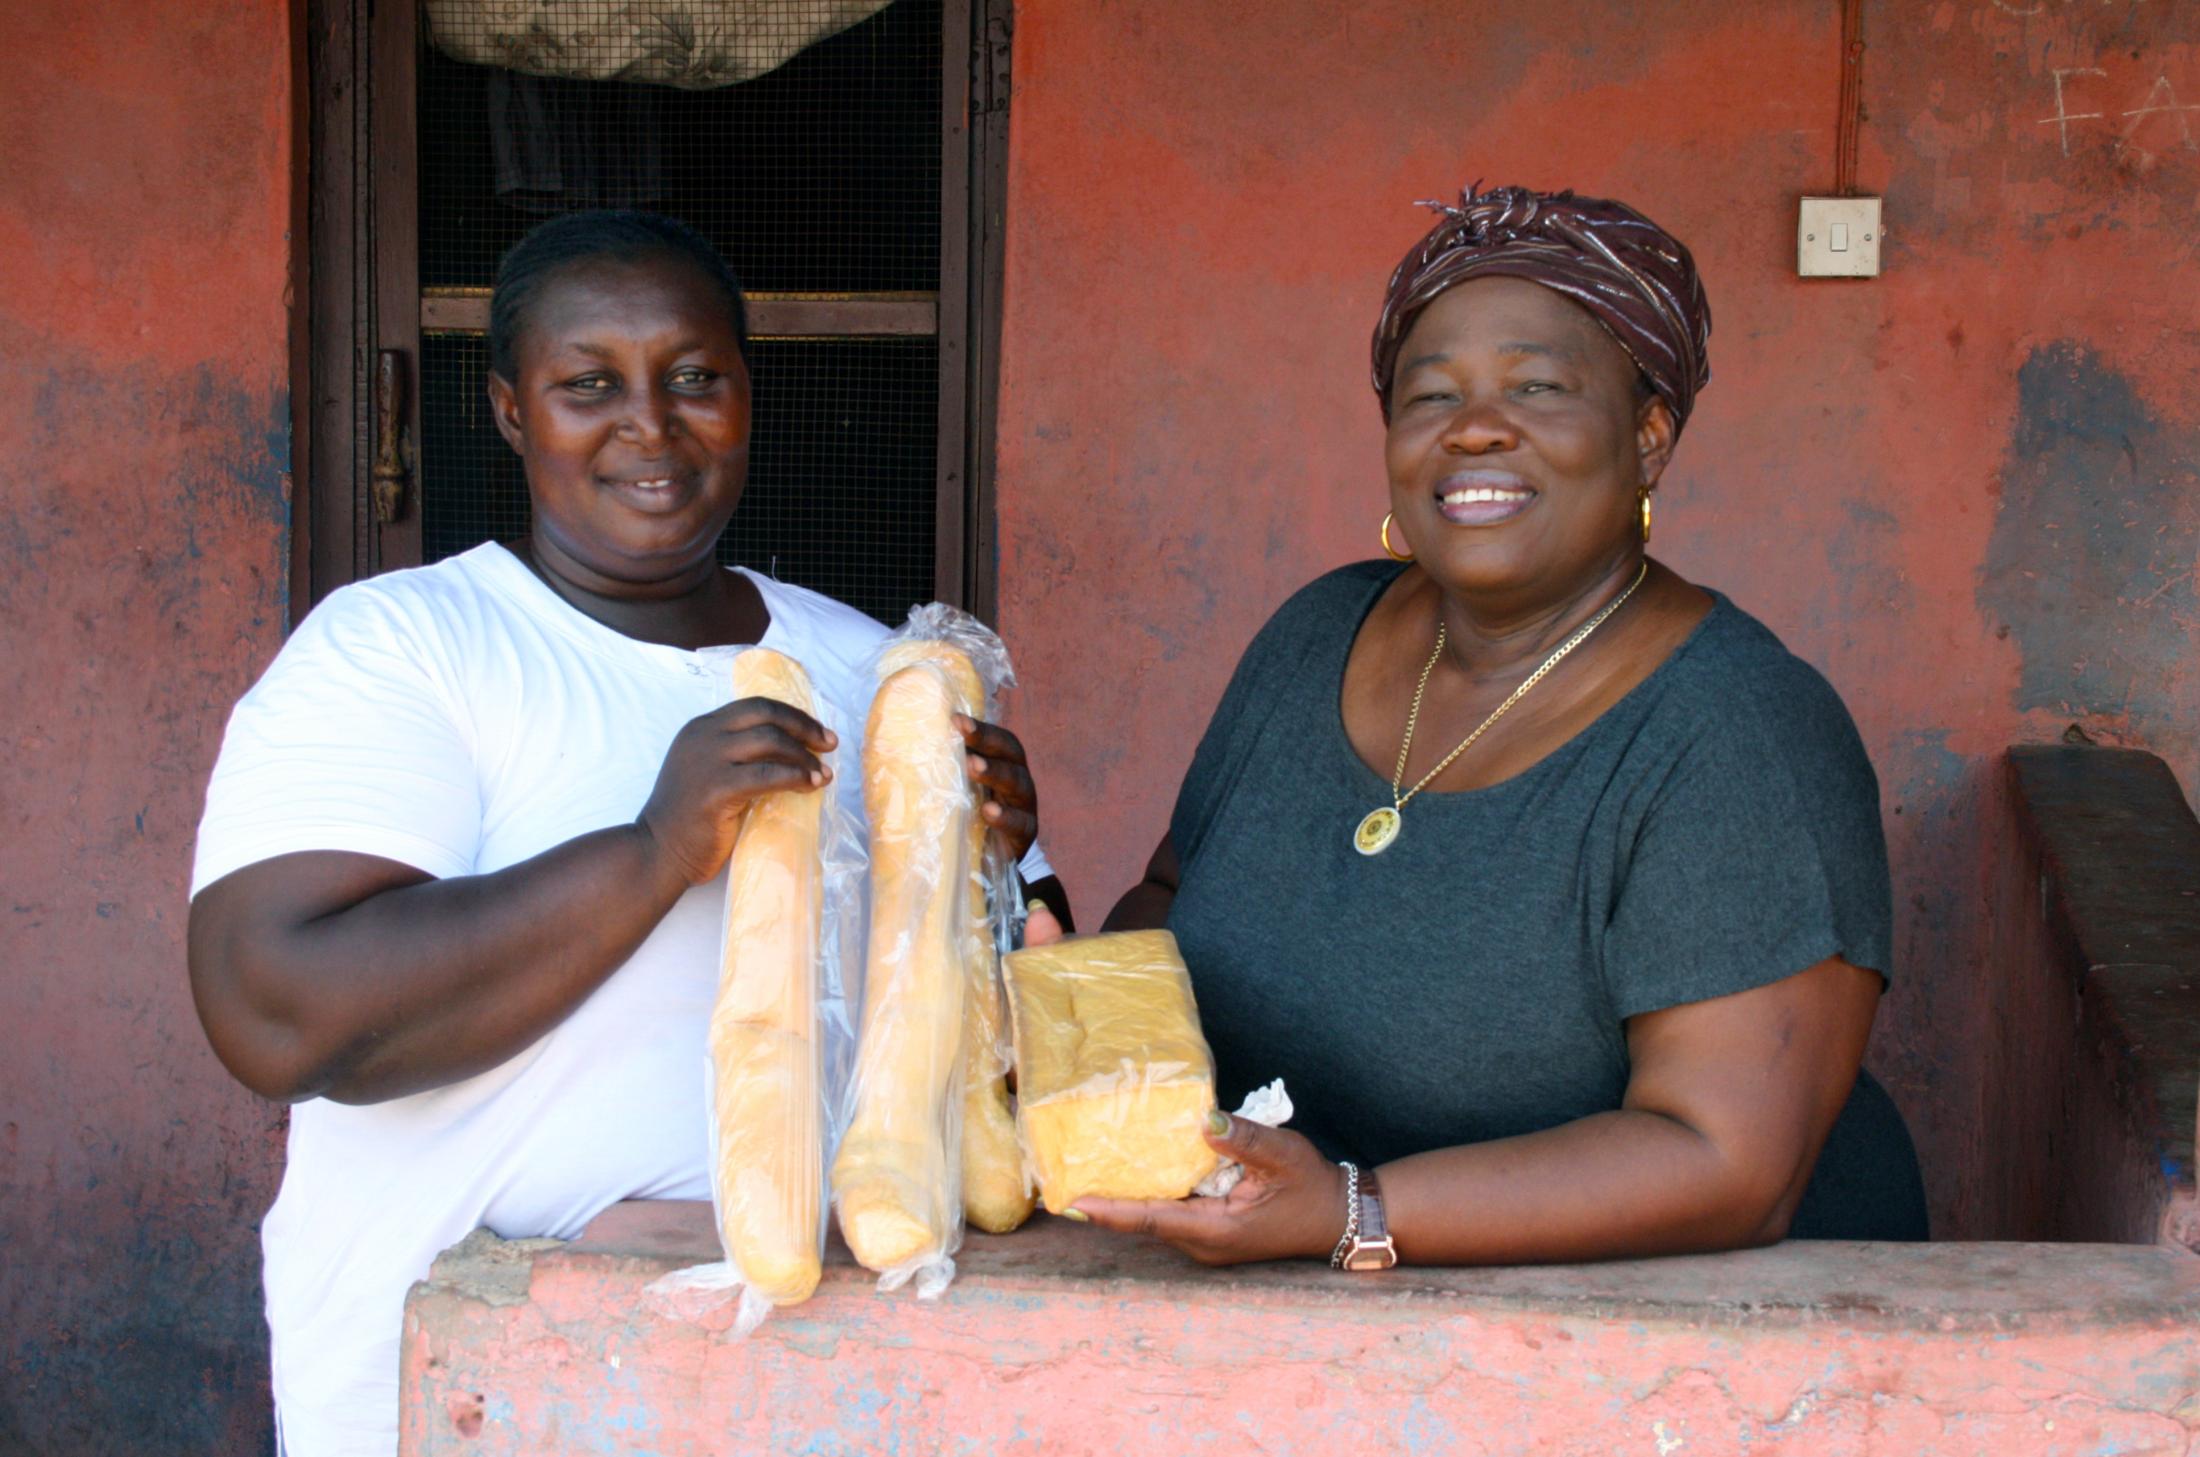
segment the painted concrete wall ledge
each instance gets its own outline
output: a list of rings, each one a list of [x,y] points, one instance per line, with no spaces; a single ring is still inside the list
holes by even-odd
[[[879,1295],[841,1252],[811,1303],[777,1315],[753,1338],[656,1314],[639,1294],[660,1273],[716,1255],[707,1205],[636,1202],[612,1208],[572,1244],[474,1236],[445,1254],[408,1300],[402,1367],[402,1454],[649,1453],[672,1457],[755,1452],[1064,1454],[1392,1452],[1662,1454],[2185,1453],[2200,1437],[2200,1258],[2165,1246],[1800,1243],[1733,1255],[1566,1267],[1347,1276],[1299,1265],[1209,1272],[1160,1248],[1045,1218],[1015,1236],[970,1238],[956,1283],[936,1304]]]

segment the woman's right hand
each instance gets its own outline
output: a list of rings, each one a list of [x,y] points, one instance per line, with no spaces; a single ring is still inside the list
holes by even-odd
[[[807,713],[771,699],[749,697],[695,718],[682,728],[668,751],[649,798],[637,820],[669,867],[690,886],[708,882],[726,865],[749,803],[765,795],[786,790],[815,791],[831,780],[831,770],[820,757],[837,746],[837,736]]]

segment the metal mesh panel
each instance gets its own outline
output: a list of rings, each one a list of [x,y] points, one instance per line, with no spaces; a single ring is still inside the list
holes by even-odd
[[[897,0],[886,9],[751,81],[699,92],[635,83],[533,77],[453,60],[434,46],[424,46],[420,69],[421,283],[426,288],[489,285],[502,252],[541,217],[588,206],[641,206],[686,220],[719,247],[748,289],[777,291],[928,290],[938,286],[939,244],[941,14],[939,0]],[[626,0],[567,1],[562,12],[628,12]],[[770,0],[752,0],[749,9],[771,9]]]
[[[753,348],[755,419],[749,482],[732,525],[720,543],[720,557],[820,591],[898,625],[910,605],[933,598],[934,488],[937,436],[937,345],[931,338],[759,341]],[[922,484],[921,510],[908,500],[912,480]]]
[[[733,522],[719,545],[719,557],[825,593],[896,624],[910,606],[933,595],[933,483],[936,463],[937,363],[934,339],[755,340],[751,350],[755,405],[749,480]],[[487,344],[477,337],[431,336],[423,341],[423,391],[429,406],[423,442],[424,558],[439,560],[490,539],[517,543],[529,530],[529,503],[517,458],[494,429],[486,402]]]
[[[711,238],[752,293],[930,291],[939,287],[941,0],[898,0],[749,82],[693,91],[633,82],[531,77],[447,56],[479,53],[450,34],[452,5],[437,6],[436,45],[423,45],[419,70],[421,287],[487,289],[501,253],[539,219],[584,206],[639,206],[677,216]],[[749,486],[719,555],[833,595],[889,621],[934,593],[938,382],[935,338],[756,339],[751,355],[756,403]],[[494,430],[485,401],[486,344],[478,335],[439,333],[422,339],[421,493],[424,559],[434,562],[487,539],[518,540],[527,532],[528,502],[517,461]],[[628,13],[627,0],[569,0],[560,13]],[[746,10],[815,11],[800,0],[747,0]]]
[[[431,335],[423,338],[421,348],[421,392],[424,403],[421,437],[421,505],[424,561],[433,562],[464,551],[487,539],[516,544],[527,536],[531,514],[520,462],[493,425],[486,393],[488,354],[486,339],[479,336]]]

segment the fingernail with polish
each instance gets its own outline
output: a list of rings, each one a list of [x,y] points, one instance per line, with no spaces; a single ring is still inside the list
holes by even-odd
[[[1035,897],[1028,900],[1025,908],[1027,915],[1035,914],[1045,908],[1045,901]]]
[[[1213,1136],[1220,1137],[1229,1136],[1233,1126],[1231,1116],[1219,1110],[1210,1111],[1206,1121],[1208,1130]]]
[[[1063,1210],[1062,1217],[1075,1222],[1086,1223],[1090,1222],[1090,1216],[1075,1207]]]

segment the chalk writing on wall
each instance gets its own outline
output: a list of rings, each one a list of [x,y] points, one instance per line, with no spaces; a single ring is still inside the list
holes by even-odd
[[[2033,16],[2048,12],[2050,8],[2069,9],[2083,6],[2096,9],[2119,3],[2119,0],[2051,0],[2032,0],[1989,0],[1994,7],[2008,14],[2019,16]],[[2123,0],[2123,3],[2139,4],[2144,0]]]
[[[2114,136],[2115,151],[2147,151],[2176,145],[2186,150],[2200,150],[2192,118],[2200,109],[2200,102],[2183,102],[2169,75],[2159,73],[2135,94],[2125,88],[2113,87],[2107,71],[2098,66],[2054,67],[2049,73],[2053,111],[2037,120],[2037,126],[2052,127],[2063,156],[2072,156],[2073,143],[2104,133]],[[2126,98],[2120,107],[2111,103],[2119,90]]]

